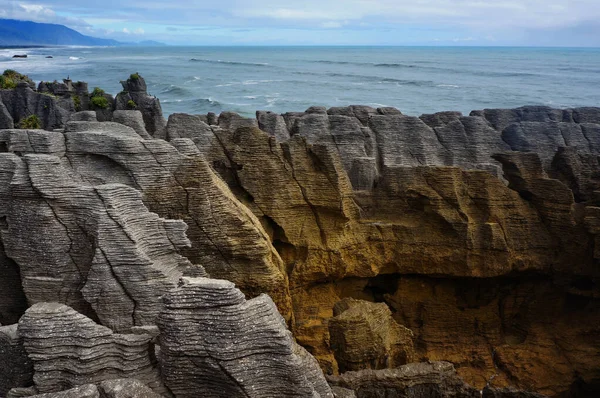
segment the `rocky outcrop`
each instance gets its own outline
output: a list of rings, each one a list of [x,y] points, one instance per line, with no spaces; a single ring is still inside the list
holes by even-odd
[[[395,368],[414,361],[415,354],[413,344],[413,335],[412,331],[396,323],[388,306],[384,303],[375,303],[347,298],[334,305],[334,317],[329,320],[330,344],[341,372],[365,369],[378,369]]]
[[[527,306],[506,311],[488,304],[487,298],[474,300],[494,322],[481,324],[482,313],[468,321],[459,315],[463,304],[448,294],[437,310],[430,308],[428,314],[453,323],[438,327],[436,322],[423,323],[422,305],[396,305],[394,297],[400,292],[397,283],[419,274],[427,287],[430,281],[451,278],[451,291],[473,290],[472,277],[492,283],[509,276],[511,293],[499,292],[493,298],[507,305],[520,302],[521,291],[557,297],[561,303],[582,298],[581,316],[596,306],[596,282],[585,283],[581,280],[598,278],[592,246],[598,229],[593,221],[594,161],[597,151],[592,144],[577,157],[566,158],[565,151],[580,152],[580,139],[563,140],[566,149],[548,144],[531,149],[542,152],[538,155],[508,139],[515,123],[542,123],[528,127],[538,143],[551,142],[555,133],[544,126],[548,123],[571,123],[573,132],[585,131],[587,142],[594,143],[595,113],[587,108],[559,111],[570,116],[560,121],[547,120],[551,109],[530,107],[514,111],[475,112],[466,117],[453,112],[412,118],[384,108],[350,107],[280,115],[258,113],[257,120],[264,132],[253,127],[252,119],[232,127],[230,120],[241,120],[228,115],[222,125],[188,122],[190,129],[180,125],[243,204],[254,212],[271,236],[272,243],[287,266],[292,295],[295,337],[315,354],[326,372],[338,371],[328,325],[335,303],[346,297],[384,302],[395,311],[394,318],[415,333],[416,358],[449,359],[458,364],[458,373],[480,388],[492,378],[499,385],[515,385],[547,393],[567,390],[582,370],[588,383],[599,377],[596,368],[584,359],[575,360],[564,351],[527,356],[527,368],[539,372],[534,379],[508,366],[497,367],[498,355],[506,341],[513,341],[513,329],[502,325],[512,324],[515,316],[527,319],[514,328],[531,332],[531,345],[549,346],[558,340],[579,340],[584,352],[593,352],[595,344],[572,335],[598,335],[598,329],[590,330],[573,325],[546,329],[550,333],[534,337],[533,329],[542,328],[546,317]],[[531,291],[526,275],[535,275],[551,284],[546,291]],[[547,362],[569,362],[578,372],[548,372]],[[479,340],[479,348],[469,351],[481,329],[502,331]],[[176,118],[168,125],[174,136],[182,136]],[[568,180],[578,188],[577,196],[572,195]],[[417,290],[410,290],[415,297],[427,297]],[[469,337],[463,343],[455,344],[462,334]],[[584,194],[591,202],[582,203]],[[571,317],[561,310],[561,317]],[[557,125],[566,134],[565,126]]]
[[[334,397],[316,363],[303,353],[299,354],[294,347],[295,343],[282,318],[271,299],[266,294],[247,301],[231,282],[201,278],[194,279],[184,278],[179,287],[165,297],[165,308],[159,319],[161,351],[160,355],[165,383],[177,397],[307,397]]]
[[[166,122],[163,116],[160,102],[156,97],[150,96],[147,92],[147,87],[144,79],[138,73],[134,73],[125,81],[121,81],[124,90],[116,96],[116,110],[139,110],[142,114],[146,130],[150,135],[156,138],[164,139],[166,132]]]
[[[22,342],[17,330],[17,324],[9,326],[0,326],[0,364],[3,364],[0,368],[0,396],[5,396],[8,391],[12,388],[19,387],[26,387],[32,384],[33,368],[32,363],[24,349]]]
[[[326,373],[397,366],[414,361],[451,361],[457,370],[408,368],[435,377],[414,391],[401,386],[404,375],[389,377],[389,394],[438,395],[472,392],[455,375],[480,390],[487,386],[490,394],[526,394],[526,390],[549,395],[595,390],[599,379],[599,307],[600,209],[598,171],[600,112],[594,108],[559,110],[541,107],[476,111],[467,117],[453,111],[413,118],[391,108],[348,107],[327,109],[315,106],[302,113],[273,114],[259,111],[255,120],[231,113],[200,115],[173,114],[162,132],[159,103],[147,95],[144,79],[130,77],[116,101],[118,110],[110,123],[91,113],[75,113],[62,131],[0,130],[0,159],[0,269],[6,276],[0,283],[0,323],[15,323],[29,305],[52,301],[67,305],[114,333],[146,337],[150,358],[152,344],[160,344],[167,385],[177,395],[260,395],[263,387],[268,394],[329,395],[312,355]],[[388,387],[357,387],[337,383],[336,394],[372,394]],[[148,109],[125,110],[133,93],[148,100]],[[365,372],[385,381],[387,369]],[[243,294],[230,284],[204,278],[209,275],[234,282]],[[285,321],[302,347],[295,345],[284,327]],[[160,313],[161,336],[155,328]],[[51,94],[64,88],[47,86]]]
[[[33,379],[36,390],[41,393],[57,392],[91,383],[95,384],[106,380],[122,378],[136,378],[161,391],[162,385],[150,342],[151,337],[147,335],[117,334],[108,328],[100,325],[69,307],[55,303],[42,303],[34,305],[28,309],[19,324],[19,332],[22,337],[25,349],[34,366],[34,374]]]
[[[363,370],[355,372],[348,372],[338,376],[328,377],[329,381],[332,385],[354,391],[356,398],[379,397],[459,397],[464,398],[468,397],[477,398],[481,396],[480,391],[464,383],[457,375],[453,365],[447,362],[432,362],[430,363],[415,363],[403,366],[396,369],[374,370]]]

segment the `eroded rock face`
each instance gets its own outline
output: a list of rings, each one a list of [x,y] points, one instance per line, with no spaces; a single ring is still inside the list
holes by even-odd
[[[341,372],[365,369],[378,369],[395,368],[414,361],[413,335],[412,331],[398,324],[393,318],[389,307],[384,303],[375,303],[347,298],[334,305],[334,317],[329,320],[330,344]]]
[[[142,115],[146,130],[152,137],[165,139],[166,122],[162,114],[162,109],[159,100],[155,97],[151,96],[147,93],[147,89],[145,81],[139,74],[135,73],[130,76],[126,81],[122,81],[123,91],[116,96],[116,110],[129,110],[134,109],[140,111]]]
[[[87,114],[76,114],[64,132],[0,130],[0,160],[0,269],[8,276],[0,282],[0,293],[16,299],[0,302],[0,316],[13,324],[30,303],[58,300],[115,331],[157,337],[153,327],[163,306],[160,298],[175,287],[182,276],[203,277],[205,267],[212,277],[231,280],[248,296],[230,292],[228,305],[185,309],[185,296],[203,283],[190,282],[176,290],[173,310],[164,310],[193,337],[203,332],[191,327],[228,308],[241,316],[223,322],[241,336],[253,336],[244,327],[262,318],[284,348],[286,369],[293,365],[307,380],[282,375],[299,395],[323,390],[309,383],[320,375],[307,352],[292,344],[273,319],[272,305],[261,293],[268,293],[299,341],[329,374],[351,368],[391,366],[393,337],[401,324],[414,334],[414,360],[449,360],[456,364],[457,374],[480,390],[488,383],[498,391],[507,386],[552,395],[595,388],[599,379],[599,303],[600,213],[598,159],[600,152],[600,112],[595,108],[556,110],[542,107],[476,111],[467,117],[454,112],[412,117],[393,109],[354,106],[343,108],[312,107],[305,112],[279,115],[259,111],[255,120],[230,113],[202,116],[172,115],[164,133],[168,141],[146,138],[139,123],[96,122]],[[218,341],[208,335],[205,346],[166,326],[174,338],[164,355],[172,365],[168,378],[187,395],[215,380],[231,394],[241,394],[248,378],[238,387],[217,364],[227,363],[231,352],[219,345],[234,335],[224,333]],[[363,311],[335,310],[336,303],[350,298],[365,301],[386,327],[377,331]],[[176,372],[180,367],[188,373],[199,366],[215,378],[199,381]],[[175,343],[198,351],[198,363],[185,362],[185,354],[174,351]],[[369,333],[352,335],[342,325],[345,318],[365,326]],[[127,82],[128,91],[147,96],[143,82]],[[349,361],[359,349],[378,353],[362,361]],[[409,394],[442,394],[441,390],[430,387]],[[388,343],[371,346],[370,331]],[[273,381],[273,391],[283,388]]]
[[[33,367],[32,363],[24,349],[22,340],[18,333],[17,324],[7,326],[0,326],[0,365],[0,395],[4,397],[11,388],[20,387],[26,387],[32,385]]]
[[[227,116],[223,123],[198,123],[196,128],[185,129],[200,151],[231,188],[240,201],[260,219],[288,270],[294,312],[293,330],[299,342],[311,349],[327,372],[338,372],[338,364],[332,353],[328,320],[332,318],[335,303],[346,297],[388,303],[397,292],[395,282],[400,276],[416,275],[456,279],[456,290],[469,285],[472,277],[486,280],[511,275],[538,274],[555,281],[547,293],[531,292],[559,297],[581,297],[582,308],[596,315],[598,276],[595,245],[600,223],[596,223],[595,179],[598,127],[597,113],[592,109],[553,110],[549,108],[528,107],[516,110],[473,112],[469,117],[450,112],[413,118],[387,109],[348,107],[280,115],[257,113],[257,122],[264,132],[253,127],[253,121]],[[437,344],[419,344],[429,338],[417,323],[409,325],[404,320],[420,318],[410,308],[394,307],[396,319],[416,333],[417,357],[436,359],[454,358],[460,374],[481,389],[497,371],[494,361],[512,332],[505,331],[484,349],[469,351],[470,343],[456,344],[453,335],[439,329],[430,335]],[[570,364],[578,372],[546,372],[548,361],[563,363],[564,354],[556,350],[552,360],[547,354],[519,357],[538,375],[532,379],[509,366],[501,368],[496,383],[549,393],[566,391],[582,371],[588,383],[598,378],[596,369],[583,357]],[[579,340],[586,353],[595,350],[586,337],[574,338],[573,334],[598,335],[598,327],[591,330],[577,324],[553,329],[542,339],[546,345],[555,340]],[[457,334],[478,335],[479,322],[451,326]],[[487,306],[485,317],[496,318],[500,324],[511,324],[510,315]],[[527,330],[545,322],[533,312],[525,313]],[[460,311],[460,303],[448,296],[440,307]],[[175,119],[170,128],[176,131]],[[560,312],[568,320],[568,312]]]
[[[105,380],[131,377],[138,379],[158,390],[163,388],[155,361],[151,354],[153,350],[150,344],[151,337],[147,335],[133,335],[117,334],[108,328],[98,324],[67,306],[55,303],[39,303],[28,309],[19,324],[19,332],[23,339],[24,346],[34,365],[34,385],[39,393],[57,392],[90,383],[97,383]]]
[[[354,391],[357,398],[378,397],[424,397],[446,397],[477,398],[481,396],[480,391],[464,383],[457,375],[453,365],[447,362],[431,362],[429,363],[415,363],[402,366],[396,369],[374,370],[366,370],[345,373],[339,376],[331,376],[327,378],[332,385]]]
[[[179,287],[165,297],[165,308],[159,318],[161,352],[160,357],[165,383],[177,397],[333,397],[331,392],[316,362],[303,351],[299,352],[294,348],[295,343],[290,332],[286,330],[285,323],[271,299],[265,295],[249,300],[230,282],[203,278],[184,278]]]

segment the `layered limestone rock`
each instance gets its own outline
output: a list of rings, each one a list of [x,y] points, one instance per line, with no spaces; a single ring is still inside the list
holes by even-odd
[[[332,343],[328,325],[336,302],[346,297],[385,302],[397,311],[394,318],[415,332],[417,357],[436,359],[453,358],[460,374],[481,388],[492,378],[499,385],[510,385],[550,393],[567,390],[583,373],[585,382],[593,382],[599,375],[584,355],[566,360],[563,350],[526,357],[524,368],[535,369],[535,379],[504,365],[498,370],[496,362],[504,341],[512,341],[512,331],[504,327],[497,338],[486,339],[486,344],[470,352],[467,338],[462,345],[453,343],[456,336],[436,327],[430,338],[437,343],[420,343],[429,340],[411,308],[392,307],[399,276],[416,275],[437,278],[451,277],[458,292],[474,278],[485,280],[511,275],[539,274],[555,282],[546,294],[567,299],[581,297],[582,309],[595,315],[597,283],[580,281],[598,278],[593,246],[599,229],[594,221],[594,156],[600,154],[594,144],[599,126],[594,109],[555,110],[531,107],[516,110],[473,112],[469,117],[452,112],[411,118],[389,109],[353,108],[312,108],[303,113],[278,115],[259,112],[256,117],[261,131],[255,128],[253,119],[242,122],[228,114],[225,123],[205,123],[202,118],[173,118],[168,125],[168,137],[189,137],[239,198],[263,223],[288,270],[294,308],[293,330],[300,343],[310,348],[327,372],[337,372],[338,364],[332,353]],[[539,342],[576,339],[590,354],[596,346],[581,335],[598,335],[599,329],[582,327],[552,328]],[[512,323],[508,314],[486,306],[486,315],[504,325]],[[481,321],[454,327],[459,334],[477,335]],[[549,372],[547,362],[569,362],[574,371]],[[537,328],[544,320],[527,310],[525,328]],[[440,316],[460,310],[460,303],[449,296],[439,309],[453,308]],[[518,144],[522,134],[537,143],[535,147]],[[547,115],[561,114],[560,121]],[[571,193],[569,182],[579,191]]]
[[[137,110],[141,112],[146,130],[152,137],[165,139],[165,130],[166,122],[163,116],[160,102],[156,97],[150,96],[147,92],[147,87],[144,79],[138,73],[134,73],[125,81],[121,81],[124,90],[116,96],[116,110]]]
[[[26,387],[32,384],[33,368],[32,363],[24,349],[21,338],[18,333],[17,324],[7,326],[0,326],[0,396],[5,396],[8,391],[12,388],[19,387]]]
[[[338,376],[328,377],[329,382],[333,385],[353,392],[357,398],[378,397],[400,397],[404,398],[415,397],[435,397],[478,398],[482,396],[480,391],[466,384],[458,377],[452,364],[447,362],[432,362],[428,363],[415,363],[402,366],[396,369],[374,370],[363,370],[355,372],[348,372]]]
[[[165,297],[165,308],[159,319],[161,352],[160,356],[165,384],[178,397],[308,397],[333,397],[331,392],[316,362],[300,348],[296,348],[292,335],[286,328],[284,320],[278,312],[272,300],[265,295],[249,300],[230,282],[203,278],[183,278],[179,287]]]
[[[162,384],[153,354],[153,348],[150,344],[151,337],[147,335],[117,334],[108,328],[98,324],[67,306],[55,303],[39,303],[28,309],[19,324],[19,332],[23,339],[24,346],[34,365],[34,374],[33,379],[36,390],[41,393],[57,392],[91,383],[95,384],[106,380],[124,378],[135,378],[158,390],[162,390]]]
[[[224,342],[233,337],[209,322],[226,307],[238,315],[242,307],[255,316],[221,320],[243,337],[253,335],[240,325],[263,319],[273,328],[272,306],[260,293],[269,293],[300,344],[316,357],[325,372],[396,365],[406,360],[449,360],[468,383],[480,389],[489,384],[500,395],[508,385],[549,395],[594,389],[600,379],[599,361],[600,203],[599,192],[600,112],[597,108],[558,110],[542,107],[476,111],[467,117],[453,111],[412,118],[392,108],[347,107],[326,109],[317,106],[300,113],[277,114],[259,111],[255,120],[230,113],[201,116],[173,114],[162,133],[158,102],[147,95],[144,81],[131,77],[123,87],[149,101],[147,111],[141,110],[146,137],[137,111],[118,112],[114,123],[84,112],[75,114],[63,132],[0,130],[0,159],[0,269],[6,276],[0,283],[0,323],[15,323],[28,305],[43,301],[59,301],[117,332],[151,333],[164,296],[182,276],[210,276],[234,281],[250,300],[244,301],[230,286],[222,289],[236,299],[221,307],[177,309],[170,314],[192,336],[200,336],[194,322],[215,328]],[[219,342],[203,334],[206,346],[180,336],[172,341],[198,351],[198,364],[235,395],[253,383],[244,375],[240,386],[224,376],[229,353]],[[212,379],[182,378],[176,369],[194,370],[197,365],[168,350],[169,380],[186,394]],[[299,362],[308,381],[319,379],[310,355],[271,329],[284,342],[287,367]],[[393,345],[413,333],[413,355],[399,360]],[[320,390],[301,380],[283,378],[300,395]],[[350,308],[342,313],[336,302],[358,299],[373,313]],[[175,291],[183,298],[203,283],[191,282]],[[118,109],[128,109],[125,92],[117,99]],[[384,328],[376,328],[373,319],[380,319]]]
[[[365,369],[378,369],[395,368],[414,361],[413,335],[412,331],[396,323],[388,306],[384,303],[375,303],[347,298],[334,305],[334,317],[329,320],[330,344],[341,372]]]
[[[27,154],[20,158],[12,154],[0,154],[0,167],[6,172],[3,184],[4,191],[0,192],[1,214],[6,224],[1,234],[6,254],[19,265],[24,293],[29,303],[56,301],[69,305],[81,312],[97,319],[116,330],[125,331],[133,326],[152,325],[160,308],[160,296],[173,287],[184,272],[205,272],[198,266],[194,266],[177,251],[191,242],[185,237],[186,226],[182,221],[165,220],[146,210],[139,192],[126,186],[117,184],[91,185],[75,174],[68,163],[53,155],[41,154]],[[11,139],[9,146],[18,145],[21,137],[25,136],[34,148],[23,149],[52,152],[61,142],[65,151],[63,134],[19,131]]]

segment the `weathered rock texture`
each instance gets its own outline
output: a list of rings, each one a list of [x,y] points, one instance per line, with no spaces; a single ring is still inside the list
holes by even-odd
[[[311,108],[304,112],[279,115],[262,111],[250,119],[228,112],[218,115],[171,115],[166,126],[157,100],[147,94],[144,79],[131,77],[117,98],[112,122],[102,122],[104,115],[68,111],[71,122],[53,115],[43,126],[64,126],[64,131],[0,129],[0,209],[0,323],[14,324],[30,304],[58,301],[116,333],[137,333],[155,341],[154,325],[161,310],[161,355],[166,364],[164,378],[175,394],[191,395],[212,385],[227,386],[206,394],[259,394],[251,385],[273,394],[322,395],[323,388],[310,383],[319,378],[311,353],[327,373],[398,365],[414,360],[450,361],[464,380],[480,390],[487,384],[499,391],[508,386],[550,395],[579,391],[597,392],[600,379],[600,174],[600,110],[596,108],[557,110],[543,107],[474,111],[467,117],[453,111],[413,118],[391,108]],[[21,86],[1,93],[0,121],[12,119],[14,108],[58,99]],[[48,85],[44,89],[68,102],[79,88]],[[267,292],[305,351],[294,345],[270,300],[260,294]],[[204,278],[209,275],[234,282],[247,298],[226,283],[194,278],[177,288],[180,277]],[[257,332],[277,350],[250,344]],[[184,377],[199,368],[212,377]],[[343,311],[338,302],[363,301]],[[268,372],[252,363],[263,355]],[[188,346],[195,362],[177,349]],[[134,100],[137,110],[126,110]]]
[[[34,386],[39,393],[57,392],[90,383],[98,383],[106,380],[122,378],[136,378],[158,390],[162,390],[162,384],[150,344],[151,337],[147,335],[117,334],[108,328],[100,325],[69,307],[55,303],[34,304],[25,314],[19,324],[19,332],[23,338],[24,346],[34,365]]]
[[[165,383],[177,397],[306,397],[333,397],[331,392],[316,362],[300,348],[294,349],[295,342],[272,300],[265,295],[246,301],[243,294],[230,282],[203,278],[190,279],[184,278],[180,286],[165,297],[165,308],[159,319],[161,351],[160,355]]]
[[[414,361],[413,335],[412,331],[396,323],[388,306],[383,303],[375,303],[347,298],[334,305],[334,317],[329,320],[330,344],[341,372],[365,369],[378,369],[395,368]]]
[[[542,107],[477,111],[466,117],[454,112],[411,118],[391,109],[353,108],[311,109],[304,113],[275,114],[259,112],[256,120],[241,121],[230,114],[211,124],[198,117],[172,116],[167,127],[167,139],[190,138],[239,199],[260,219],[287,268],[293,305],[293,331],[299,342],[310,349],[327,372],[338,372],[328,325],[335,303],[347,297],[385,303],[394,310],[394,319],[414,332],[416,357],[435,360],[451,359],[457,366],[458,373],[480,388],[490,381],[548,393],[564,391],[579,378],[591,383],[600,377],[597,361],[599,329],[583,319],[598,318],[597,232],[597,163],[600,120],[597,108],[557,110]],[[434,310],[423,301],[436,280],[447,284],[450,292]],[[412,290],[415,305],[397,305],[397,296],[405,297],[398,284],[415,280],[426,289]],[[508,283],[504,290],[491,289],[483,296],[476,284],[494,285]],[[470,307],[481,312],[476,316],[468,315]],[[549,296],[558,300],[556,305],[547,305]],[[541,301],[549,311],[534,307]]]
[[[135,73],[130,76],[126,81],[122,81],[123,91],[116,96],[116,110],[129,110],[133,109],[141,111],[146,131],[151,135],[157,138],[165,139],[165,130],[166,122],[162,114],[162,109],[160,105],[160,101],[155,97],[151,96],[147,93],[147,87],[144,79],[139,74]]]
[[[17,324],[7,326],[0,326],[0,396],[5,396],[8,391],[12,388],[19,387],[25,387],[31,385],[33,373],[33,365],[26,353],[17,330]]]
[[[386,398],[396,397],[401,398],[424,397],[434,397],[479,398],[481,395],[480,391],[467,385],[458,377],[452,364],[447,362],[434,362],[430,363],[415,363],[403,366],[396,369],[374,370],[365,370],[354,372],[348,372],[342,375],[328,378],[332,385],[354,391],[356,398],[382,397]]]

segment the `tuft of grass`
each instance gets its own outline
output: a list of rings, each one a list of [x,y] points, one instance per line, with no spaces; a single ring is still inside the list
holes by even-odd
[[[40,129],[41,127],[41,123],[38,116],[34,114],[20,120],[19,124],[19,128],[22,129]]]
[[[140,76],[138,72],[135,73],[130,75],[130,79],[133,80],[137,80],[141,77]]]
[[[101,109],[106,109],[109,107],[109,103],[107,99],[105,97],[99,96],[93,96],[90,101],[90,102],[93,106],[93,107]]]
[[[2,77],[6,80],[12,81],[14,83],[15,87],[18,82],[23,81],[28,83],[32,82],[30,78],[26,75],[21,74],[14,70],[10,69],[6,69],[2,74]]]
[[[91,94],[91,97],[102,97],[105,93],[105,91],[98,87],[95,87]]]
[[[12,89],[16,88],[16,84],[12,78],[2,75],[0,77],[0,89]]]
[[[73,99],[74,106],[76,111],[78,112],[82,110],[81,105],[81,98],[77,95],[73,95],[72,99]]]
[[[130,109],[135,109],[137,108],[137,104],[132,100],[129,100],[127,103],[127,108]]]

